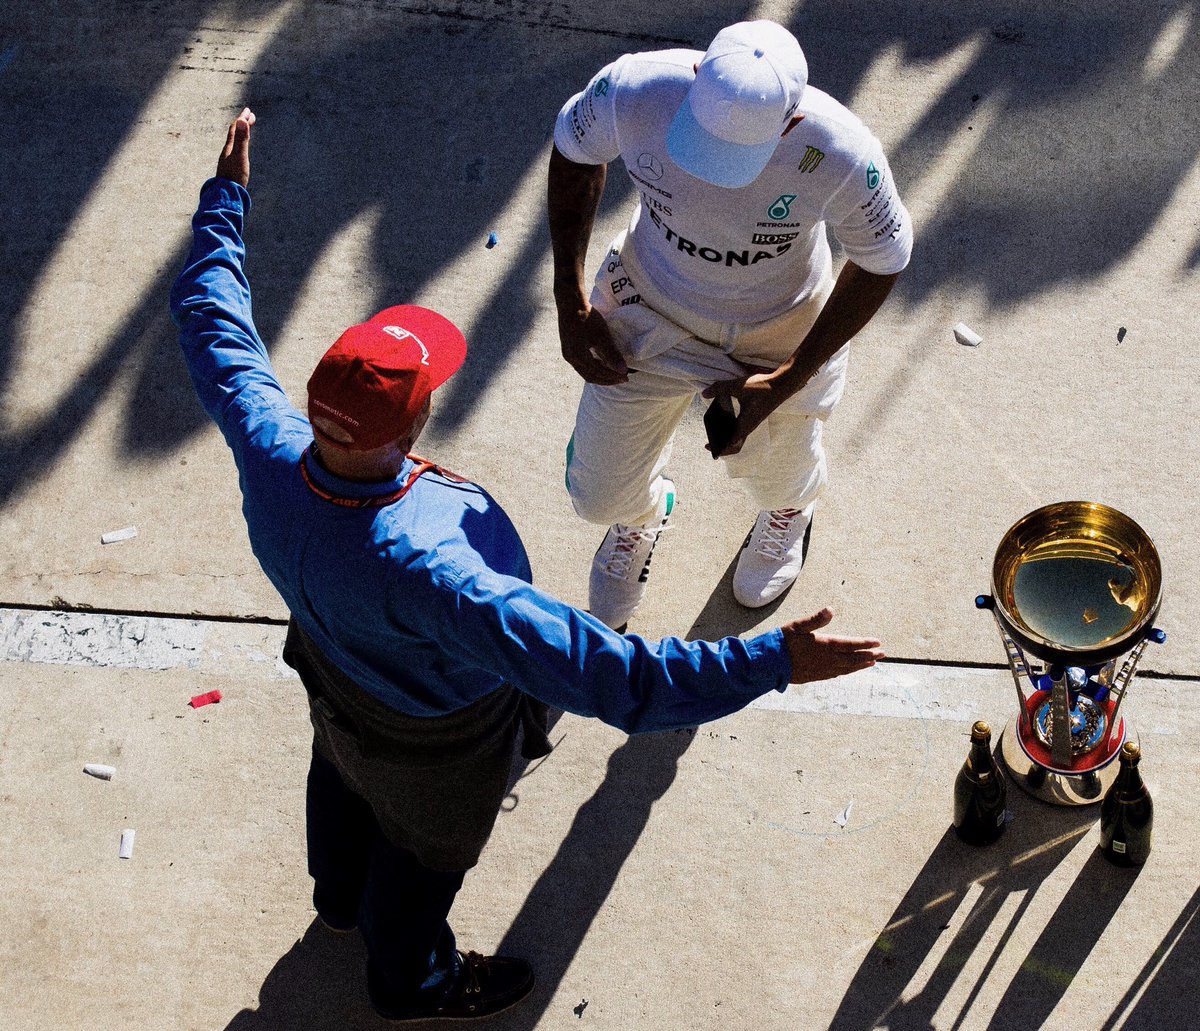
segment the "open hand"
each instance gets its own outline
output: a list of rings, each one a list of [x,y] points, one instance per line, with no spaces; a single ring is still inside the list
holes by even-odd
[[[796,684],[833,678],[872,666],[879,660],[885,657],[878,640],[825,635],[815,632],[829,624],[833,617],[832,609],[825,608],[812,616],[783,625],[784,642],[792,665],[790,682]]]
[[[254,113],[246,106],[229,128],[226,140],[217,164],[216,176],[234,181],[244,187],[248,186],[250,171],[249,152],[250,130],[256,119]]]

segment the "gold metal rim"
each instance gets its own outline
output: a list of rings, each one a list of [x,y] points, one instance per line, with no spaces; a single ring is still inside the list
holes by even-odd
[[[998,615],[1020,641],[1034,653],[1058,662],[1065,656],[1077,657],[1083,665],[1092,654],[1118,654],[1131,646],[1150,629],[1161,605],[1162,585],[1161,561],[1152,540],[1134,520],[1117,510],[1097,502],[1071,501],[1049,504],[1022,517],[1004,534],[995,556],[992,575],[993,593]],[[1017,575],[1024,565],[1049,558],[1103,559],[1131,570],[1131,580],[1127,595],[1119,600],[1132,611],[1129,621],[1117,631],[1083,648],[1053,640],[1023,618],[1017,598]]]

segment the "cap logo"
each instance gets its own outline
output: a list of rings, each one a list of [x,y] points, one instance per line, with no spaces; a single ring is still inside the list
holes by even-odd
[[[317,398],[310,398],[310,403],[314,406],[318,407],[328,412],[338,418],[356,427],[360,426],[360,422],[346,413],[332,406]]]
[[[412,339],[420,349],[422,353],[422,358],[421,363],[427,367],[429,364],[429,354],[428,350],[419,337],[400,326],[391,325],[382,327],[382,331],[398,340]]]

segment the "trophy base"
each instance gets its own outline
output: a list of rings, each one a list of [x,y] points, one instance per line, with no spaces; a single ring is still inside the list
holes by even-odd
[[[1013,782],[1031,796],[1049,804],[1061,806],[1082,806],[1099,803],[1118,775],[1119,764],[1112,761],[1119,747],[1104,765],[1080,773],[1070,774],[1054,771],[1030,759],[1018,738],[1017,720],[1010,720],[1002,732],[1000,752]],[[1136,736],[1125,720],[1123,739],[1135,740]]]

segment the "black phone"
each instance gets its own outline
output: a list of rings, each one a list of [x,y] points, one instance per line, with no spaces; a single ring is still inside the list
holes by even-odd
[[[721,454],[732,438],[736,422],[731,400],[718,397],[714,399],[705,412],[703,419],[708,439],[709,449],[714,460]]]

